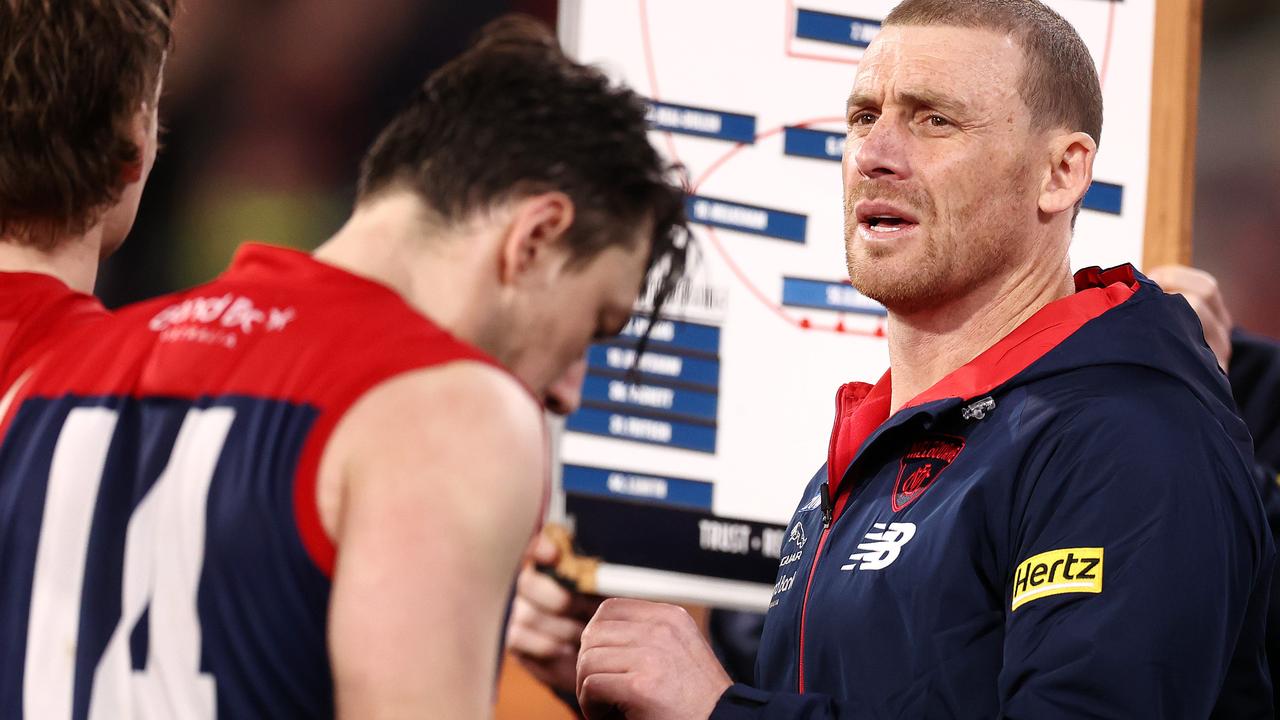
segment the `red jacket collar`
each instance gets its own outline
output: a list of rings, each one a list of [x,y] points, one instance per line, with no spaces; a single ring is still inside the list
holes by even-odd
[[[907,403],[902,410],[949,398],[969,399],[986,395],[1034,363],[1088,322],[1131,298],[1139,288],[1136,272],[1130,264],[1103,271],[1097,267],[1083,269],[1075,274],[1076,293],[1048,304],[1003,339]],[[863,443],[889,418],[892,374],[888,370],[874,386],[863,383],[847,383],[837,392],[836,417],[829,447],[828,479],[833,491]]]

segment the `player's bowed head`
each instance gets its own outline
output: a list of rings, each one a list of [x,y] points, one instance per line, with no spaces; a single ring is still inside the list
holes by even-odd
[[[318,258],[387,284],[438,325],[495,358],[511,375],[477,363],[458,363],[403,375],[368,393],[343,419],[324,455],[317,492],[322,523],[340,548],[332,596],[330,638],[339,709],[357,718],[384,707],[429,708],[433,717],[469,717],[488,708],[502,612],[517,567],[538,518],[547,459],[536,399],[552,398],[552,409],[568,410],[578,399],[560,385],[576,376],[589,342],[621,331],[647,278],[659,307],[683,272],[685,253],[684,189],[648,141],[644,104],[633,92],[565,56],[549,31],[530,19],[506,18],[487,27],[471,49],[436,72],[376,140],[363,162],[355,211],[346,226],[316,252]]]
[[[431,297],[432,317],[459,336],[490,352],[539,394],[580,357],[592,337],[617,334],[629,318],[632,305],[645,277],[655,288],[659,306],[683,272],[685,262],[684,191],[673,168],[663,161],[648,141],[642,99],[597,71],[567,59],[554,37],[534,20],[513,15],[487,27],[471,50],[428,79],[413,103],[382,133],[363,162],[356,213],[369,215],[398,197],[412,197],[421,240],[411,250],[422,254],[424,273],[447,265],[451,272],[418,287]]]

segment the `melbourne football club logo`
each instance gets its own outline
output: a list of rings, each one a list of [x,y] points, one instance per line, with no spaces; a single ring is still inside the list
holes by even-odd
[[[905,509],[929,488],[943,471],[953,462],[965,445],[964,439],[958,437],[941,435],[935,435],[915,441],[901,459],[900,468],[891,498],[891,506],[895,512]]]

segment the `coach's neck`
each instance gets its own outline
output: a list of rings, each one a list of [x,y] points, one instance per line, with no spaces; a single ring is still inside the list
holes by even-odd
[[[1067,257],[1061,259],[1020,264],[970,287],[960,295],[911,312],[898,312],[890,307],[887,332],[892,375],[891,414],[900,409],[909,401],[976,357],[1006,336],[1047,304],[1070,294],[1073,288]]]

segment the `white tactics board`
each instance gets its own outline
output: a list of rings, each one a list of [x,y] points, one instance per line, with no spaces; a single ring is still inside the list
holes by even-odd
[[[668,158],[687,166],[694,192],[688,203],[700,260],[669,321],[656,326],[638,385],[623,379],[632,359],[627,338],[591,348],[583,409],[569,418],[560,449],[565,509],[582,553],[605,559],[593,586],[602,592],[763,609],[771,593],[781,534],[805,483],[826,460],[835,391],[844,381],[876,381],[888,366],[883,309],[850,287],[845,276],[840,159],[844,140],[844,105],[864,49],[896,2],[884,0],[561,0],[560,36],[574,58],[597,65],[650,100],[651,140]],[[1078,29],[1100,68],[1106,107],[1103,140],[1071,255],[1076,267],[1141,262],[1146,204],[1155,0],[1049,0],[1051,5]]]

